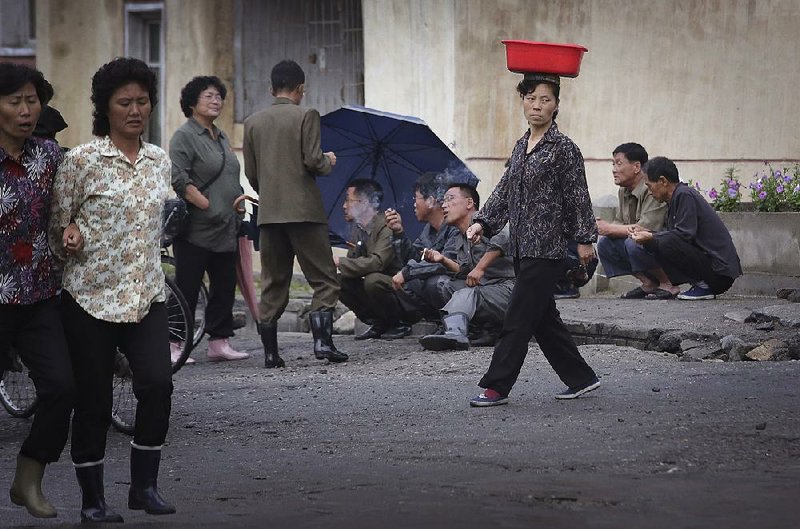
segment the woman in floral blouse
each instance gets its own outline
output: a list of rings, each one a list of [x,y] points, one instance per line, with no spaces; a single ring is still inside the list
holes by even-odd
[[[61,158],[61,150],[53,140],[32,137],[41,109],[48,101],[52,88],[39,71],[25,66],[0,63],[0,374],[5,366],[12,346],[16,349],[29,370],[36,388],[38,403],[31,430],[18,455],[16,473],[10,492],[12,503],[24,506],[34,517],[56,517],[56,511],[41,493],[41,482],[46,464],[57,461],[66,443],[75,389],[70,362],[58,309],[59,278],[46,240],[53,180]],[[68,227],[66,238],[63,227],[56,236],[60,244],[69,239],[65,250],[72,252],[80,247],[80,236],[74,224]]]
[[[51,237],[74,219],[86,241],[83,250],[66,261],[63,281],[62,316],[78,388],[73,419],[71,453],[82,495],[81,519],[94,522],[122,522],[122,517],[106,506],[103,488],[103,460],[112,407],[112,379],[116,349],[127,356],[133,375],[133,389],[138,402],[130,464],[131,475],[128,508],[155,514],[170,514],[176,510],[162,499],[156,486],[161,450],[168,429],[172,393],[171,368],[163,274],[160,264],[161,213],[166,199],[170,193],[170,163],[165,151],[140,139],[156,101],[156,75],[138,59],[118,58],[101,67],[92,79],[92,101],[94,105],[93,140],[69,151],[56,177],[53,213],[51,219]]]

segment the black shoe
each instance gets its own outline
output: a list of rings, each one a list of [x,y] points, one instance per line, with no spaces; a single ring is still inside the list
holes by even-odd
[[[85,523],[124,523],[123,517],[109,508],[105,502],[103,477],[104,469],[103,464],[99,464],[86,467],[75,467],[76,475],[82,494],[82,503],[80,515],[81,521]]]
[[[161,496],[158,490],[157,481],[161,455],[160,449],[140,449],[132,446],[130,463],[131,479],[128,501],[128,508],[132,510],[143,510],[148,514],[159,515],[172,514],[176,512],[175,507],[165,501]]]
[[[285,367],[285,362],[279,355],[277,339],[277,323],[259,323],[258,328],[265,354],[265,368],[280,368]]]
[[[580,293],[579,289],[575,288],[568,288],[570,289],[565,289],[554,293],[553,298],[557,300],[560,299],[575,299],[580,298]]]
[[[359,334],[354,336],[354,340],[360,341],[363,340],[379,338],[383,335],[383,329],[376,325],[370,325],[365,331]]]
[[[331,311],[325,310],[310,312],[309,317],[312,333],[314,340],[314,354],[317,359],[326,359],[330,362],[337,363],[348,361],[348,355],[338,350],[333,342],[332,336],[333,330],[333,315]]]
[[[456,350],[468,350],[470,346],[470,342],[467,336],[468,322],[467,316],[462,313],[454,313],[443,316],[443,324],[446,331],[442,334],[436,334],[424,336],[420,339],[420,343],[424,349],[435,351]]]
[[[380,335],[381,339],[389,340],[400,339],[410,335],[412,330],[411,326],[402,323],[395,326],[390,327]]]
[[[486,329],[484,329],[481,333],[474,336],[470,336],[469,341],[470,345],[476,347],[490,347],[495,345],[499,336],[499,333]]]

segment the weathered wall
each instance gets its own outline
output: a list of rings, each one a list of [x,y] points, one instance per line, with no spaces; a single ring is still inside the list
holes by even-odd
[[[234,68],[233,41],[233,0],[166,0],[164,11],[166,39],[165,95],[161,100],[166,103],[165,130],[165,149],[174,131],[186,121],[180,107],[180,91],[195,75],[215,75],[221,79],[228,90],[222,115],[215,122],[221,129],[232,134],[235,97],[233,88]]]
[[[521,0],[364,0],[364,13],[367,105],[424,118],[484,180],[483,188],[492,188],[513,143],[526,128],[514,87],[520,76],[506,71],[503,38],[579,43],[588,47],[579,79],[564,79],[558,125],[578,143],[584,153],[593,198],[614,193],[610,172],[610,151],[618,144],[630,140],[642,143],[654,155],[665,155],[677,160],[684,179],[694,179],[706,188],[718,183],[726,167],[737,164],[746,178],[758,169],[760,160],[795,160],[800,158],[800,129],[796,124],[800,113],[794,101],[800,75],[797,64],[800,48],[795,29],[800,25],[800,0],[572,0],[529,2]],[[398,79],[417,86],[397,89]]]
[[[92,0],[38,0],[36,4],[37,14],[37,66],[54,87],[55,97],[52,103],[63,115],[69,127],[57,136],[62,145],[71,147],[91,139],[91,78],[100,65],[123,53],[123,0],[106,0],[99,2]]]

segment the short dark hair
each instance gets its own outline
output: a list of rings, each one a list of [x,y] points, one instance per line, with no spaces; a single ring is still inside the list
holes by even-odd
[[[283,60],[274,66],[271,72],[271,79],[272,89],[275,91],[287,90],[291,91],[301,84],[305,83],[305,75],[301,67],[295,61],[289,60]]]
[[[443,174],[434,172],[425,172],[417,180],[414,187],[414,193],[418,192],[426,199],[432,197],[441,206],[443,198],[448,187],[446,179]]]
[[[473,200],[477,211],[480,207],[480,198],[477,189],[471,186],[462,183],[450,184],[449,189],[457,188],[463,193]]]
[[[213,87],[219,91],[222,100],[225,100],[227,93],[227,89],[221,80],[215,76],[196,76],[185,85],[181,91],[180,102],[181,109],[187,118],[192,116],[192,108],[198,104],[200,94],[208,88]]]
[[[628,161],[633,162],[639,162],[643,167],[648,161],[648,154],[644,147],[640,144],[631,142],[622,144],[615,148],[611,155],[614,156],[621,153],[625,156]]]
[[[29,83],[33,85],[43,109],[52,98],[54,93],[53,88],[40,71],[25,65],[14,63],[0,63],[0,96],[6,96],[18,91],[25,85]]]
[[[362,197],[366,198],[369,202],[370,206],[377,210],[380,206],[383,200],[384,194],[382,187],[377,181],[369,179],[354,179],[347,183],[347,188],[354,188],[354,192]]]
[[[665,157],[656,157],[649,160],[643,168],[643,172],[647,175],[648,180],[654,182],[658,181],[659,177],[664,176],[666,180],[672,183],[676,183],[680,182],[678,170],[673,161]]]
[[[557,103],[557,105],[560,101],[560,85],[549,81],[541,80],[524,79],[518,83],[516,89],[521,98],[535,91],[539,84],[546,84],[551,87]],[[558,109],[556,109],[553,114],[553,120],[555,120],[558,114]]]
[[[157,79],[155,73],[141,60],[128,57],[119,57],[101,66],[94,75],[92,79],[92,87],[91,100],[94,106],[92,132],[95,136],[104,136],[110,134],[110,124],[108,118],[108,112],[111,97],[118,88],[133,82],[140,84],[149,94],[151,108],[155,108],[157,101]]]

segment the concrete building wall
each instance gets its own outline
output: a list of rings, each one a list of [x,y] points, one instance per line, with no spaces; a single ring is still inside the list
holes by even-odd
[[[124,50],[123,0],[37,0],[37,66],[54,87],[55,95],[52,105],[59,109],[70,127],[58,135],[59,142],[65,146],[71,147],[87,141],[91,138],[92,122],[90,97],[92,76],[100,66],[116,56],[122,55]]]
[[[793,98],[800,81],[800,39],[795,38],[800,19],[800,0],[572,0],[529,2],[521,0],[364,0],[366,105],[421,116],[455,150],[482,179],[482,193],[494,187],[513,143],[526,129],[514,88],[521,76],[506,71],[503,38],[584,44],[590,51],[585,55],[580,78],[563,80],[558,126],[576,141],[586,158],[590,189],[594,198],[615,194],[610,176],[610,151],[622,141],[639,141],[653,154],[675,158],[684,179],[698,180],[705,189],[717,184],[728,166],[737,165],[746,179],[760,167],[762,160],[791,161],[800,159],[800,129],[796,125],[800,112]]]

